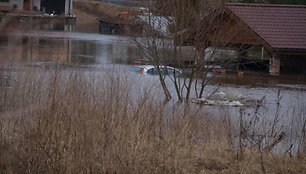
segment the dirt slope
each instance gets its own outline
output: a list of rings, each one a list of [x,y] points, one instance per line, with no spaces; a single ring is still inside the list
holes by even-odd
[[[102,16],[112,17],[116,17],[122,12],[128,12],[131,14],[135,14],[137,13],[139,8],[137,7],[133,7],[123,6],[111,3],[94,1],[75,1],[74,4],[74,8],[76,8],[76,9],[90,14],[99,17],[104,17]]]
[[[76,8],[75,8],[73,12],[76,17],[76,26],[75,31],[77,32],[94,33],[98,33],[99,25],[97,18],[98,17],[84,12]]]

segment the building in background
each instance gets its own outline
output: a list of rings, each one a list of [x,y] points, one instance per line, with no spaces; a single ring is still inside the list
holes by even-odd
[[[24,12],[31,11],[38,11],[43,12],[47,14],[57,15],[66,16],[70,16],[72,13],[72,0],[9,0],[9,5],[10,11],[26,11]]]
[[[8,12],[10,8],[9,7],[9,0],[0,0],[0,12]]]

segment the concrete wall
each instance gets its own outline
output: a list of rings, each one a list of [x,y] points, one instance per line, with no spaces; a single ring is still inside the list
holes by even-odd
[[[73,0],[65,0],[65,16],[69,16],[73,14],[72,12],[73,4]]]
[[[35,10],[35,8],[34,8],[35,6],[38,11],[42,10],[41,9],[41,0],[32,0],[33,4],[32,2],[33,7],[30,8],[33,10]]]
[[[17,9],[15,10],[19,10],[21,11],[25,9],[23,9],[24,7],[24,0],[10,0],[9,3],[10,9],[13,9],[14,5],[17,5]],[[37,10],[40,11],[41,4],[41,0],[31,0],[30,5],[30,10],[35,10],[34,8],[35,6]]]
[[[13,9],[14,4],[17,5],[17,9],[15,10],[23,10],[24,2],[24,0],[10,0],[9,3],[10,9]],[[73,2],[72,1],[74,0],[65,0],[65,16],[69,16],[67,15],[72,14],[72,9],[73,5],[72,7]],[[34,8],[35,6],[38,11],[41,11],[41,0],[31,0],[30,4],[30,8],[31,10],[35,10],[35,8]]]

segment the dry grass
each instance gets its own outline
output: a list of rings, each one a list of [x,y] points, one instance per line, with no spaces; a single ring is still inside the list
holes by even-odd
[[[306,157],[290,157],[268,153],[261,154],[258,150],[245,149],[243,153],[235,150],[232,140],[234,136],[230,121],[224,117],[214,117],[191,105],[185,104],[167,104],[153,100],[154,96],[150,89],[141,91],[137,96],[131,96],[133,90],[137,91],[128,78],[109,73],[97,76],[84,74],[80,71],[61,71],[57,70],[45,71],[38,69],[17,74],[18,84],[15,88],[2,90],[1,94],[5,99],[1,100],[0,129],[0,173],[264,173],[306,173]]]

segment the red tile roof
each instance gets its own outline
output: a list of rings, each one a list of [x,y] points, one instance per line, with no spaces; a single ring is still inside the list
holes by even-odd
[[[255,4],[254,4],[231,3],[226,5],[227,9],[228,10],[246,24],[274,49],[306,49],[306,6],[282,5]]]

